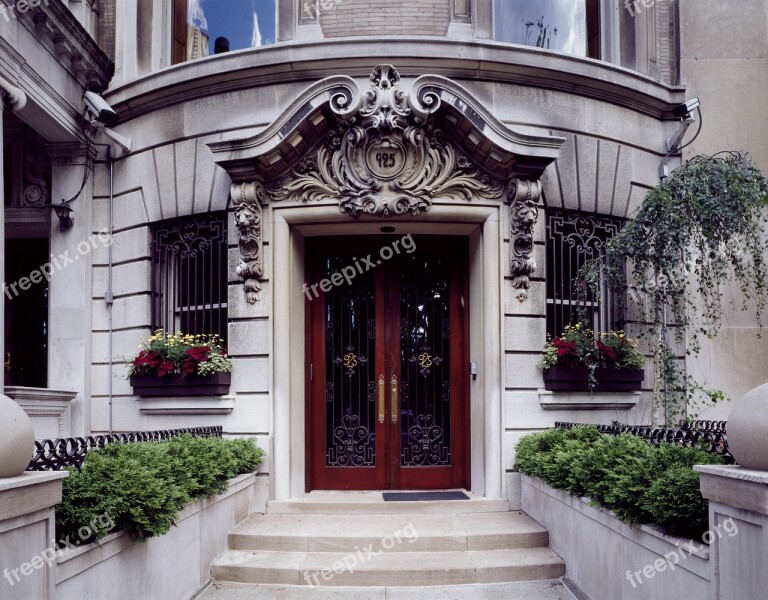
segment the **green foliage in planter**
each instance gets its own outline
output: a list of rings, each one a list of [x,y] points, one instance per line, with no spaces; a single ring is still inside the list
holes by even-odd
[[[733,286],[741,292],[741,309],[754,309],[758,326],[762,325],[761,316],[765,307],[768,276],[765,257],[768,248],[764,234],[768,201],[768,181],[747,156],[734,153],[722,153],[714,156],[698,156],[685,163],[648,193],[633,219],[608,243],[604,256],[587,263],[579,274],[583,285],[595,290],[602,284],[642,302],[645,314],[642,319],[651,325],[647,334],[652,339],[657,378],[656,400],[666,409],[667,421],[672,422],[684,414],[687,403],[697,392],[702,392],[712,400],[723,398],[722,392],[705,389],[685,374],[672,347],[673,342],[688,344],[687,352],[698,352],[699,335],[714,337],[722,324],[724,292]],[[674,323],[673,334],[667,336],[668,323]],[[631,271],[631,291],[626,267]]]
[[[708,528],[708,502],[700,495],[699,474],[687,466],[679,464],[671,467],[660,475],[643,496],[643,508],[650,516],[651,520],[668,530],[693,537]]]
[[[141,540],[166,533],[175,523],[183,506],[196,498],[212,496],[226,491],[229,479],[241,473],[252,472],[261,461],[263,452],[249,439],[225,440],[218,438],[196,438],[189,435],[183,435],[167,441],[108,445],[105,449],[88,452],[80,472],[73,470],[63,483],[63,500],[56,508],[56,530],[57,540],[68,537],[73,541],[89,542],[104,536],[108,531],[96,528],[91,538],[82,540],[78,532],[83,526],[98,520],[100,516],[107,515],[115,526],[113,530],[126,530],[133,539]]]
[[[693,464],[723,464],[721,459],[702,450],[663,444],[657,447],[630,433],[617,436],[600,434],[593,426],[582,426],[571,429],[553,429],[523,437],[517,445],[515,467],[523,473],[538,477],[552,487],[567,490],[576,495],[589,497],[593,503],[610,509],[623,521],[629,523],[657,523],[672,533],[690,535],[707,529],[707,504],[700,495],[698,486],[699,474],[692,470]]]

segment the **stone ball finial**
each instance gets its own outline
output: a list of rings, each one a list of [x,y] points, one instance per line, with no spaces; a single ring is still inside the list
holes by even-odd
[[[742,468],[755,470],[768,471],[768,382],[747,392],[733,404],[727,423],[727,434],[729,450],[737,462]]]
[[[0,458],[0,478],[7,478],[22,475],[25,471],[32,457],[35,438],[31,419],[15,401],[4,395],[0,395]]]

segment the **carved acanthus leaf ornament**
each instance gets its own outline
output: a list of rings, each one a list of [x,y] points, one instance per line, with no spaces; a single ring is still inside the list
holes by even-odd
[[[441,130],[430,125],[427,117],[439,108],[439,97],[425,92],[421,98],[406,94],[399,86],[400,76],[392,65],[378,65],[370,75],[371,88],[360,97],[358,110],[335,109],[341,118],[339,127],[330,132],[324,144],[310,157],[303,160],[289,176],[270,186],[269,193],[272,201],[295,200],[308,202],[333,198],[339,202],[340,211],[357,217],[364,213],[386,217],[408,213],[415,215],[430,209],[434,198],[470,201],[474,198],[502,199],[505,187],[482,171],[445,139]]]

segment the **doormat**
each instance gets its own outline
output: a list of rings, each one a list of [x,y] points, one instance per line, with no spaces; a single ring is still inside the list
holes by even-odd
[[[433,492],[383,492],[383,500],[388,502],[407,501],[430,501],[453,500],[469,500],[470,498],[464,492],[458,491],[437,491]]]

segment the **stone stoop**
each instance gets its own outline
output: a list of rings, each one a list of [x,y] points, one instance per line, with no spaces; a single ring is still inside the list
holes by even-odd
[[[299,500],[269,502],[266,514],[253,515],[229,532],[228,551],[213,562],[211,570],[213,585],[200,596],[201,600],[247,598],[248,588],[260,598],[315,598],[320,590],[363,588],[370,592],[356,598],[379,598],[378,591],[402,587],[410,589],[434,586],[459,589],[469,586],[468,594],[478,593],[476,586],[517,582],[538,582],[557,597],[571,598],[556,579],[565,574],[565,564],[548,546],[548,532],[523,513],[507,511],[505,500],[491,500],[471,495],[471,500],[416,502],[383,502],[380,492],[312,492]],[[272,596],[268,591],[276,586],[284,592]],[[551,597],[522,595],[517,597]]]

